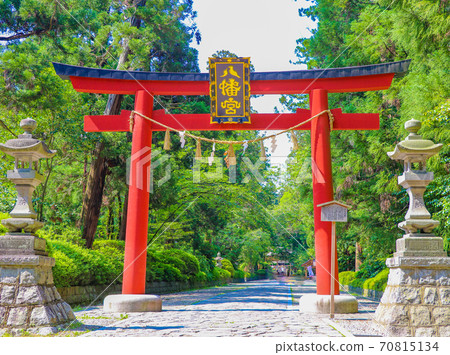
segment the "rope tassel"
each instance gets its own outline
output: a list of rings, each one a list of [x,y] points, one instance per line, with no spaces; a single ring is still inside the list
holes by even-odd
[[[294,132],[293,131],[289,132],[291,133],[291,138],[293,146],[292,151],[294,151],[298,150],[299,146],[298,148],[298,141],[296,136]]]
[[[266,153],[263,140],[262,139],[260,143],[261,147],[260,160],[262,161],[266,161],[267,157],[266,158]]]
[[[196,160],[200,160],[202,158],[201,149],[201,140],[197,140],[196,145],[196,149],[195,158]]]
[[[170,131],[168,128],[165,133],[164,144],[163,149],[166,150],[170,150],[171,148],[171,146]]]

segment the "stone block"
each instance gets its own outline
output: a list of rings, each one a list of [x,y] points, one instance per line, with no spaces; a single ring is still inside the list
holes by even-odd
[[[105,298],[104,302],[104,306],[103,310],[106,312],[160,312],[162,309],[162,301],[159,296],[151,295],[110,295]]]
[[[0,297],[0,304],[6,305],[10,305],[15,303],[15,294],[16,286],[4,285],[2,286]]]
[[[17,281],[19,274],[19,269],[17,268],[12,268],[0,267],[0,283],[7,284],[15,284]]]
[[[45,295],[45,299],[46,303],[54,302],[55,298],[53,291],[51,287],[43,286],[41,286],[43,291]]]
[[[437,332],[435,327],[419,327],[415,329],[415,333],[414,336],[419,337],[435,337],[437,336]]]
[[[74,314],[70,306],[65,302],[60,302],[60,306],[64,311],[68,320],[74,320],[76,319]]]
[[[415,306],[410,308],[409,313],[410,311],[410,320],[412,325],[417,327],[422,326],[428,326],[432,324],[431,321],[431,315],[430,308],[426,306]]]
[[[5,266],[11,267],[12,266],[29,268],[27,267],[46,266],[50,267],[54,266],[55,262],[54,258],[38,255],[0,255],[0,266],[4,267]]]
[[[434,320],[434,324],[442,326],[450,326],[450,307],[435,307],[432,312],[432,315]]]
[[[437,305],[438,301],[438,298],[437,289],[433,287],[425,287],[424,290],[423,300],[423,304],[433,305]]]
[[[67,322],[67,318],[66,316],[63,308],[60,308],[58,304],[54,304],[49,306],[54,314],[56,315],[57,321],[59,324]]]
[[[399,326],[389,325],[384,328],[387,333],[389,337],[407,337],[412,336],[412,332],[410,328],[407,326]]]
[[[419,285],[436,285],[436,278],[437,270],[429,269],[419,269],[416,274],[417,276]]]
[[[27,315],[28,311],[27,307],[16,307],[10,309],[9,315],[7,323],[7,326],[14,327],[22,327],[26,328]]]
[[[413,287],[404,286],[399,287],[392,287],[390,294],[389,303],[394,304],[421,304],[420,289],[421,288],[412,286]]]
[[[55,300],[60,300],[61,298],[61,297],[56,287],[54,286],[52,286],[51,289],[53,293],[53,296]]]
[[[7,308],[5,307],[0,307],[0,326],[4,323],[6,316],[7,312]]]
[[[41,304],[45,303],[45,294],[44,294],[39,286],[24,286],[19,288],[16,303],[20,305],[24,305]]]
[[[450,269],[440,269],[436,271],[436,277],[437,283],[441,286],[450,286]]]
[[[443,238],[430,235],[414,235],[409,234],[401,238],[396,240],[396,252],[394,255],[398,257],[438,257],[447,256],[443,249]]]
[[[440,304],[443,305],[450,305],[450,287],[440,287],[439,290],[439,296]]]
[[[39,326],[54,325],[58,323],[57,317],[49,306],[38,306],[33,309],[31,313],[30,322],[30,326]]]
[[[380,300],[381,303],[385,304],[389,303],[390,299],[390,295],[392,291],[392,287],[388,286],[387,286],[383,294],[383,295]]]
[[[409,324],[408,309],[407,305],[388,305],[380,304],[377,308],[375,315],[376,322],[381,324],[386,325],[394,324],[400,326],[406,326]]]
[[[45,284],[49,285],[53,285],[54,284],[53,273],[54,272],[47,272],[46,275],[46,279]]]
[[[387,285],[393,286],[402,285],[411,285],[418,284],[418,280],[414,277],[415,271],[416,270],[412,269],[391,268],[389,272]]]
[[[443,326],[439,327],[439,336],[442,337],[450,337],[450,326]]]
[[[21,269],[20,274],[20,282],[19,280],[20,285],[35,285],[39,282],[36,279],[36,271],[32,269]]]
[[[330,295],[317,295],[305,295],[300,298],[299,305],[299,309],[301,313],[318,313],[325,314],[330,313],[330,305],[331,299]],[[358,304],[357,300],[354,296],[348,295],[335,295],[334,297],[335,313],[337,314],[358,313]]]

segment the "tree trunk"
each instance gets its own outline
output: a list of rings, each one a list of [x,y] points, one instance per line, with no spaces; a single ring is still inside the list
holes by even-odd
[[[360,269],[361,263],[362,265],[361,258],[362,250],[361,245],[357,242],[355,246],[355,271],[359,271]]]
[[[122,210],[122,214],[120,220],[120,227],[118,236],[118,240],[125,240],[126,232],[127,219],[128,205],[128,190],[125,195],[125,198],[123,204]]]
[[[107,172],[107,159],[104,154],[105,147],[104,142],[99,142],[94,151],[87,182],[86,191],[84,195],[82,214],[82,236],[86,241],[86,248],[92,248],[99,218]],[[119,95],[111,94],[108,98],[107,104],[103,115],[115,115],[119,114],[123,96]],[[129,45],[129,41],[126,37],[122,42],[123,49],[117,65],[118,70],[122,69],[130,52]],[[130,21],[132,26],[140,28],[140,19],[133,15]],[[136,0],[135,6],[143,6],[147,2],[144,0]]]

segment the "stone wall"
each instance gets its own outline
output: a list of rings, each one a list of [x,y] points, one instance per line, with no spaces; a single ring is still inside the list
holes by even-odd
[[[450,336],[450,272],[448,268],[390,268],[388,283],[376,313],[376,320],[388,329],[390,334],[396,336]]]
[[[68,323],[75,318],[70,307],[60,296],[53,283],[52,268],[55,259],[44,256],[36,255],[1,255],[0,260],[0,326],[1,332],[7,331],[13,333],[24,329],[41,334],[47,334],[56,331],[56,326]]]

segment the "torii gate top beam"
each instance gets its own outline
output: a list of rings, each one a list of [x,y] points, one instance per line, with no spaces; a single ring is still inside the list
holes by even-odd
[[[363,66],[278,72],[257,72],[251,73],[251,94],[307,94],[316,89],[325,89],[328,93],[384,90],[390,87],[393,77],[406,72],[411,60],[402,61]],[[209,73],[163,73],[101,69],[74,66],[58,63],[53,63],[56,73],[63,79],[70,79],[75,90],[82,92],[113,94],[129,94],[133,95],[140,90],[146,90],[155,95],[209,95]]]

